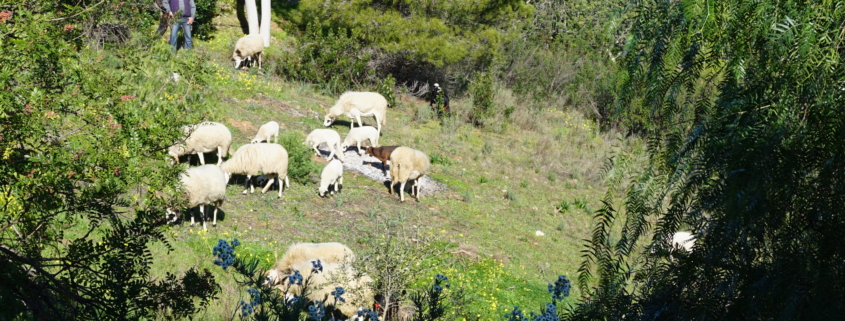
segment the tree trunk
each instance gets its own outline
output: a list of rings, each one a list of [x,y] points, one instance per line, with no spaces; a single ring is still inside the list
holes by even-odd
[[[271,0],[261,0],[261,17],[260,34],[263,39],[265,47],[269,47],[270,43],[270,29],[272,12],[271,11]]]
[[[258,15],[255,0],[246,0],[246,12],[248,23],[249,31],[249,35],[259,35]]]

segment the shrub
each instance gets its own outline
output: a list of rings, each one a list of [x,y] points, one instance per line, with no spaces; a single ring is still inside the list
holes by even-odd
[[[377,92],[383,95],[386,99],[389,107],[393,108],[397,107],[397,103],[395,85],[396,87],[396,81],[392,75],[389,74],[381,80],[378,84]]]
[[[288,175],[289,179],[299,184],[306,185],[310,185],[316,181],[310,177],[312,174],[317,175],[320,170],[317,165],[312,162],[310,158],[313,152],[301,143],[306,139],[299,132],[287,132],[279,136],[279,143],[287,150],[289,158],[288,163]]]
[[[430,160],[432,165],[447,165],[445,166],[451,165],[451,161],[448,157],[443,155],[439,153],[432,153],[428,156],[430,156]]]
[[[480,127],[484,126],[484,120],[491,116],[493,109],[494,100],[493,81],[491,74],[486,72],[478,73],[475,81],[470,85],[470,95],[472,96],[473,108],[470,117],[473,124]]]

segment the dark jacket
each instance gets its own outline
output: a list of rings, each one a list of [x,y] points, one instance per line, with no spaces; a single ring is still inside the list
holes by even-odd
[[[196,17],[196,6],[194,0],[162,0],[162,7],[170,13],[175,13],[180,10],[183,12],[182,17],[188,18],[189,17]]]

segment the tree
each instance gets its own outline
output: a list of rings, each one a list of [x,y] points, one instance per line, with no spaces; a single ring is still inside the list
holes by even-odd
[[[259,27],[258,14],[256,5],[255,0],[246,0],[246,13],[248,22],[249,30],[249,35],[259,35],[260,33]]]
[[[843,32],[845,9],[838,3],[827,1],[639,1],[627,52],[619,108],[630,126],[639,126],[647,136],[651,165],[629,180],[627,162],[621,156],[608,173],[614,186],[627,186],[625,200],[620,206],[610,202],[616,190],[610,189],[603,208],[596,213],[597,224],[588,244],[578,283],[590,298],[576,308],[570,319],[627,319],[670,320],[741,319],[835,320],[845,318],[845,250],[839,238],[845,225],[845,143],[845,111],[843,107]],[[667,250],[665,236],[682,229],[694,231],[698,238],[692,253],[685,254]]]
[[[264,41],[264,46],[269,48],[270,42],[270,34],[272,11],[271,4],[271,0],[262,0],[261,5],[262,3],[261,10],[262,14],[261,19],[260,33]]]
[[[111,20],[141,23],[140,19],[126,19],[138,11],[116,4],[83,6],[51,1],[31,1],[3,6],[0,15],[0,141],[0,279],[0,319],[137,319],[165,313],[167,319],[195,314],[219,290],[210,272],[190,269],[183,275],[170,274],[162,280],[151,280],[150,269],[153,259],[148,246],[157,242],[166,244],[163,202],[151,196],[155,190],[172,190],[176,185],[180,168],[168,166],[163,150],[180,136],[181,126],[201,120],[204,110],[202,81],[210,74],[203,56],[173,58],[165,44],[135,33],[133,39],[100,37]],[[85,49],[91,39],[104,43],[105,50]],[[169,81],[172,70],[191,76],[177,82]],[[131,29],[138,26],[130,24],[122,26]]]

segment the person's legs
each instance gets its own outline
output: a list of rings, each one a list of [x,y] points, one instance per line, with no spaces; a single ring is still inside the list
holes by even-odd
[[[183,18],[183,22],[182,24],[183,28],[183,32],[185,39],[185,43],[184,48],[188,50],[193,48],[192,47],[192,24],[188,24],[187,21],[188,18]]]
[[[170,45],[172,46],[172,50],[174,53],[177,49],[178,31],[181,24],[181,20],[179,19],[173,19],[171,26]]]

